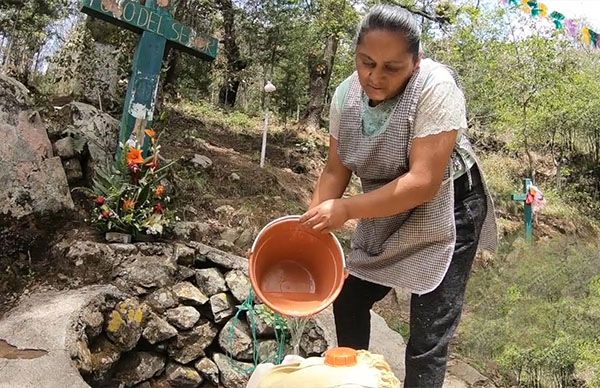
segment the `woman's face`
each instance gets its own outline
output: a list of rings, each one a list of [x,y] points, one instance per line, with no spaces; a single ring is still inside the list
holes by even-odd
[[[404,89],[420,62],[418,58],[410,52],[407,39],[400,33],[383,30],[372,30],[364,35],[361,42],[357,47],[355,61],[360,83],[363,89],[371,101],[375,104],[394,97]]]

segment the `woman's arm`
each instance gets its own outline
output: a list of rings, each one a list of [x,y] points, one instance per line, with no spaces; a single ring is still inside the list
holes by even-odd
[[[453,130],[435,135],[414,139],[409,159],[410,167],[407,173],[376,190],[344,200],[343,204],[347,209],[349,219],[384,217],[389,216],[410,210],[433,199],[440,189],[448,163],[456,141],[457,131]]]
[[[339,228],[349,219],[384,217],[407,211],[431,200],[439,190],[456,141],[457,131],[453,130],[429,136],[414,139],[409,158],[410,167],[408,172],[380,188],[367,193],[344,199],[331,199],[323,201],[317,206],[313,207],[302,216],[301,221],[317,230],[328,231]]]
[[[351,171],[344,166],[341,162],[337,150],[338,142],[333,136],[330,136],[330,142],[327,162],[317,182],[309,209],[311,209],[327,200],[340,198],[343,194],[349,182],[351,175]]]

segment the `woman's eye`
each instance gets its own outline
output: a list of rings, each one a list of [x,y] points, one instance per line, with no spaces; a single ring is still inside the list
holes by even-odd
[[[370,68],[374,68],[375,67],[375,63],[369,62],[363,62],[364,65]]]
[[[386,67],[386,70],[391,73],[394,73],[399,71],[401,69],[394,67]]]

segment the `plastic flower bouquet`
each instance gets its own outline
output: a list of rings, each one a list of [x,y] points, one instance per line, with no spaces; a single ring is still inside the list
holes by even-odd
[[[148,156],[144,157],[142,149],[132,140],[123,145],[123,151],[115,166],[111,165],[97,170],[93,181],[92,192],[95,198],[95,205],[92,211],[92,221],[102,232],[117,232],[129,234],[136,240],[144,239],[148,234],[157,237],[162,235],[172,225],[175,215],[168,207],[170,200],[166,186],[162,183],[168,170],[174,162],[161,167],[159,161],[160,146],[156,132],[148,128],[144,135],[150,138],[151,146]]]

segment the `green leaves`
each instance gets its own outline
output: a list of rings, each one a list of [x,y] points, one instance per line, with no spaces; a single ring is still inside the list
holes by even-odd
[[[479,362],[488,362],[492,358],[499,364],[502,374],[509,380],[517,381],[519,386],[571,386],[575,372],[587,373],[600,379],[600,358],[590,356],[600,353],[600,345],[597,341],[598,325],[600,318],[600,297],[595,293],[599,283],[596,269],[600,263],[600,257],[595,243],[590,244],[570,238],[559,238],[546,242],[539,242],[534,246],[514,244],[509,256],[497,258],[499,265],[475,273],[468,290],[467,301],[470,313],[463,323],[459,342],[462,353]]]

